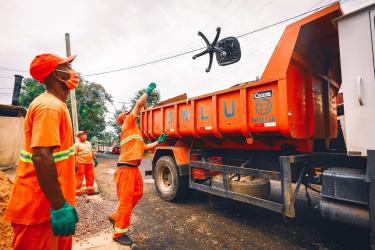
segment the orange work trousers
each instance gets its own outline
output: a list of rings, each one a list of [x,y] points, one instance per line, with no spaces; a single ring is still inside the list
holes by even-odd
[[[111,215],[112,218],[115,222],[115,232],[113,236],[114,238],[119,237],[127,232],[129,227],[132,210],[141,198],[143,194],[143,183],[142,176],[138,167],[122,167],[116,169],[115,176],[115,180],[117,192],[118,200],[118,207],[116,212]]]
[[[76,175],[76,188],[77,190],[81,188],[84,177],[86,178],[86,187],[88,191],[91,190],[93,191],[94,179],[94,165],[92,164],[87,164],[77,163],[77,167],[78,169]]]
[[[40,224],[32,225],[12,224],[13,230],[14,231],[13,248],[15,250],[22,250],[27,249],[34,250],[38,249],[52,250],[72,250],[72,236],[66,237],[58,237],[54,236],[50,222],[46,222]]]

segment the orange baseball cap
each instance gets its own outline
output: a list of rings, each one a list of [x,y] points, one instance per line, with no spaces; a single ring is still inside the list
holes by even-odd
[[[122,125],[124,121],[127,114],[127,112],[124,112],[120,113],[120,114],[117,119],[118,124],[121,125]]]
[[[36,56],[31,63],[30,68],[30,73],[33,78],[38,81],[42,83],[44,83],[45,78],[50,74],[52,73],[55,68],[59,65],[66,63],[70,63],[75,59],[76,55],[71,56],[66,58],[62,58],[56,55],[50,54],[42,54],[37,56]]]
[[[122,125],[127,115],[128,115],[132,112],[133,108],[132,108],[128,111],[120,113],[117,119],[118,124],[121,125]]]
[[[82,134],[86,134],[87,136],[87,131],[85,130],[81,131],[77,131],[76,133],[76,137],[80,137]]]

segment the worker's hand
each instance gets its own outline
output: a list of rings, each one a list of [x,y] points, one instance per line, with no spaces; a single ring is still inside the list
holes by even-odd
[[[51,216],[51,224],[53,232],[55,236],[69,236],[74,234],[75,232],[75,225],[78,221],[79,220],[77,212],[75,208],[66,202],[65,202],[64,206],[61,208],[57,210],[50,210]]]
[[[98,164],[98,161],[95,157],[94,162],[94,166],[95,168]]]
[[[146,91],[146,92],[149,96],[156,87],[157,86],[156,83],[152,82],[151,82],[147,88]]]
[[[160,144],[166,141],[166,140],[168,136],[169,135],[162,133],[164,134],[161,134],[157,140],[158,143]]]

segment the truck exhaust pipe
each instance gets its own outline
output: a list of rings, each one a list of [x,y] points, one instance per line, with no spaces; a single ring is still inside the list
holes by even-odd
[[[320,199],[320,212],[322,217],[330,221],[339,223],[348,224],[358,227],[366,229],[370,228],[369,212],[368,209],[350,204],[351,203],[341,202],[329,199]]]

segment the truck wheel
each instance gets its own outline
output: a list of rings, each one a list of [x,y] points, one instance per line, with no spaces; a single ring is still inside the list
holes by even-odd
[[[170,156],[164,156],[159,158],[155,166],[155,186],[160,198],[166,201],[173,201],[181,198],[187,194],[189,189],[188,176],[179,176],[177,167],[174,158]]]

